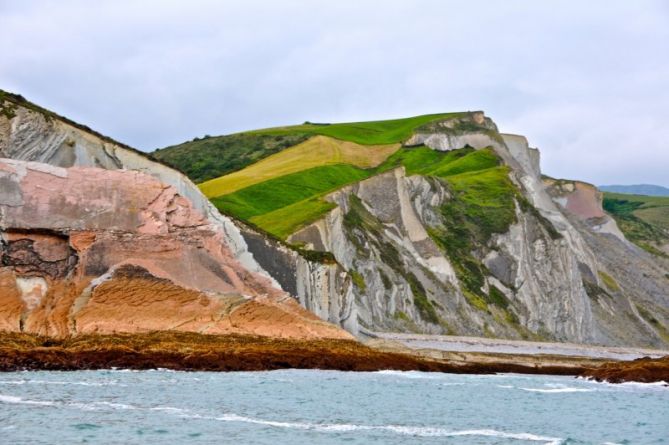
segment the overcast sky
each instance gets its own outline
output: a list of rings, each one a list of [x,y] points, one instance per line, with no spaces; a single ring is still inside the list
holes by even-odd
[[[503,131],[524,134],[542,153],[543,172],[553,176],[587,180],[596,183],[654,183],[669,186],[669,1],[534,1],[364,1],[250,1],[30,1],[0,0],[0,86],[126,143],[147,151],[207,134],[216,135],[249,129],[308,121],[330,122],[385,119],[437,112],[483,109]]]

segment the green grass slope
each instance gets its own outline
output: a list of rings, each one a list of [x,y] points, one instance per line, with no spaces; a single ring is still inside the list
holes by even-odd
[[[613,216],[621,230],[629,240],[652,253],[662,256],[668,256],[658,248],[669,243],[669,197],[647,196],[604,192],[603,208]]]
[[[194,182],[198,183],[213,179],[241,169],[277,152],[297,144],[317,135],[327,136],[344,141],[354,142],[363,145],[383,145],[400,143],[409,138],[416,129],[434,121],[469,116],[469,112],[424,115],[401,119],[365,122],[322,124],[307,123],[299,125],[270,128],[222,136],[198,138],[177,145],[155,150],[152,154],[155,158],[187,174]]]
[[[338,139],[365,145],[377,145],[399,143],[404,141],[410,137],[415,129],[436,120],[456,118],[466,116],[468,112],[447,113],[424,115],[406,118],[389,120],[345,123],[323,124],[306,123],[302,125],[280,127],[251,131],[252,134],[280,135],[291,134],[295,132],[328,136]]]
[[[468,212],[467,216],[473,221],[472,230],[490,233],[503,230],[513,218],[513,194],[515,189],[508,178],[508,169],[500,164],[498,157],[490,149],[478,150],[467,148],[446,152],[440,152],[424,147],[399,149],[378,167],[365,169],[345,164],[321,166],[267,180],[222,196],[213,198],[212,202],[223,212],[253,224],[266,231],[284,239],[301,227],[316,220],[335,206],[323,200],[325,195],[344,186],[404,165],[408,175],[417,174],[438,177],[446,181],[455,194],[461,199]]]
[[[250,186],[233,193],[212,199],[212,201],[219,209],[243,219],[249,219],[290,205],[303,200],[329,192],[347,184],[364,179],[370,175],[368,171],[345,164],[322,166],[283,176]]]
[[[305,141],[266,158],[235,172],[203,182],[199,186],[203,193],[210,198],[226,195],[246,187],[286,175],[321,166],[341,164],[347,164],[362,168],[369,168],[378,166],[392,154],[400,148],[400,144],[378,145],[364,145],[323,136],[315,136]]]

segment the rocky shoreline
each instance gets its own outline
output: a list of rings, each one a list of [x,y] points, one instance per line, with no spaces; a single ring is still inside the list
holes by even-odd
[[[18,333],[0,333],[0,371],[6,372],[28,370],[60,370],[64,371],[115,368],[141,370],[158,368],[188,371],[255,371],[293,368],[306,369],[324,369],[348,371],[370,371],[389,370],[483,374],[511,372],[529,374],[570,375],[612,382],[635,381],[648,382],[669,381],[669,357],[658,359],[645,358],[629,362],[608,362],[592,359],[540,356],[527,357],[502,354],[472,354],[463,359],[451,356],[431,357],[415,353],[397,352],[385,348],[371,347],[352,340],[325,339],[321,340],[300,340],[241,335],[207,335],[191,333],[161,331],[141,334],[87,335],[65,338],[57,338]]]
[[[538,374],[574,374],[573,368],[561,366],[528,366],[512,363],[473,363],[457,364],[434,360],[416,355],[384,351],[367,346],[353,340],[329,339],[307,340],[240,335],[211,335],[166,331],[142,334],[84,335],[60,339],[29,334],[11,333],[0,333],[0,371],[39,370],[74,370],[110,368],[149,369],[161,368],[177,370],[236,371],[254,371],[292,368],[309,369],[327,369],[348,371],[413,370],[431,372],[476,373],[512,372]]]

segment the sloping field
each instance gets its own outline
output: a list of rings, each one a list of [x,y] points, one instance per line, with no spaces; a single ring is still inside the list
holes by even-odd
[[[469,112],[431,114],[399,119],[376,121],[329,124],[320,124],[306,123],[302,125],[279,127],[251,131],[250,134],[261,134],[278,135],[298,133],[317,134],[366,145],[374,145],[400,143],[406,140],[411,136],[415,129],[435,120],[451,119],[468,116]]]
[[[385,145],[401,143],[408,139],[418,128],[437,120],[445,120],[470,116],[470,112],[423,115],[407,118],[382,121],[324,124],[307,124],[270,128],[219,136],[207,136],[160,149],[155,150],[152,154],[155,158],[183,172],[198,184],[242,169],[285,149],[296,145],[310,138],[320,135],[364,145]]]
[[[212,198],[212,202],[220,209],[243,219],[249,219],[293,204],[297,202],[335,190],[347,184],[359,181],[369,176],[369,171],[346,164],[338,164],[327,166],[320,166],[276,178],[250,186],[228,195]]]
[[[605,210],[612,215],[627,238],[651,253],[662,256],[667,256],[666,250],[669,245],[669,197],[663,197],[614,193],[605,192],[603,205]]]
[[[308,140],[264,159],[239,171],[200,184],[200,188],[207,197],[212,198],[232,193],[243,188],[275,178],[320,166],[340,164],[348,164],[361,168],[370,168],[378,166],[400,147],[398,143],[386,145],[363,145],[322,136],[316,136]]]

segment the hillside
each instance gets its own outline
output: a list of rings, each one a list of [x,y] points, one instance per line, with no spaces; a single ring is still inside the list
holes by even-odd
[[[601,194],[590,184],[541,177],[539,152],[521,136],[500,133],[493,121],[481,112],[452,113],[370,123],[314,124],[261,130],[191,142],[157,152],[177,156],[180,171],[212,176],[198,187],[182,173],[14,95],[4,95],[0,117],[0,157],[9,158],[0,168],[0,253],[2,257],[0,297],[4,303],[0,321],[12,330],[69,335],[75,333],[172,329],[307,338],[373,336],[382,333],[446,334],[613,345],[663,346],[669,344],[669,271],[662,259],[630,244],[602,207]],[[632,212],[658,212],[650,205]]]
[[[277,127],[222,136],[198,138],[184,143],[156,150],[152,154],[159,160],[182,171],[198,183],[213,179],[243,168],[284,149],[298,144],[316,135],[320,135],[361,145],[387,145],[401,143],[410,137],[416,129],[432,121],[467,115],[467,113],[444,113],[393,120],[329,124],[317,124],[307,123],[300,125]]]
[[[538,150],[530,148],[522,136],[501,134],[492,121],[480,112],[422,116],[400,120],[345,124],[311,124],[260,130],[208,139],[210,154],[200,140],[156,151],[154,156],[173,162],[183,160],[177,167],[186,172],[193,168],[193,160],[217,156],[216,167],[226,173],[200,182],[199,187],[221,212],[247,225],[242,231],[254,256],[281,283],[299,294],[302,280],[319,284],[327,299],[301,299],[306,307],[353,332],[412,332],[588,342],[639,344],[669,341],[669,310],[653,295],[666,294],[666,271],[650,257],[630,251],[615,223],[602,209],[601,197],[592,185],[566,181],[542,183]],[[295,272],[295,279],[289,278],[291,268],[272,249],[287,247],[314,260],[307,252],[320,252],[344,272],[345,282],[313,272]],[[299,137],[294,145],[271,151],[233,142],[233,138],[288,137]],[[234,165],[224,160],[225,153],[253,153],[255,160]],[[635,257],[632,263],[622,264],[618,260],[628,254]],[[271,237],[283,240],[276,245]]]
[[[657,185],[645,184],[638,184],[636,185],[606,185],[598,186],[599,189],[605,192],[636,195],[657,196],[669,196],[669,188]]]
[[[604,194],[603,208],[615,218],[620,228],[627,238],[652,253],[667,257],[669,253],[669,197],[625,194],[608,192]]]

